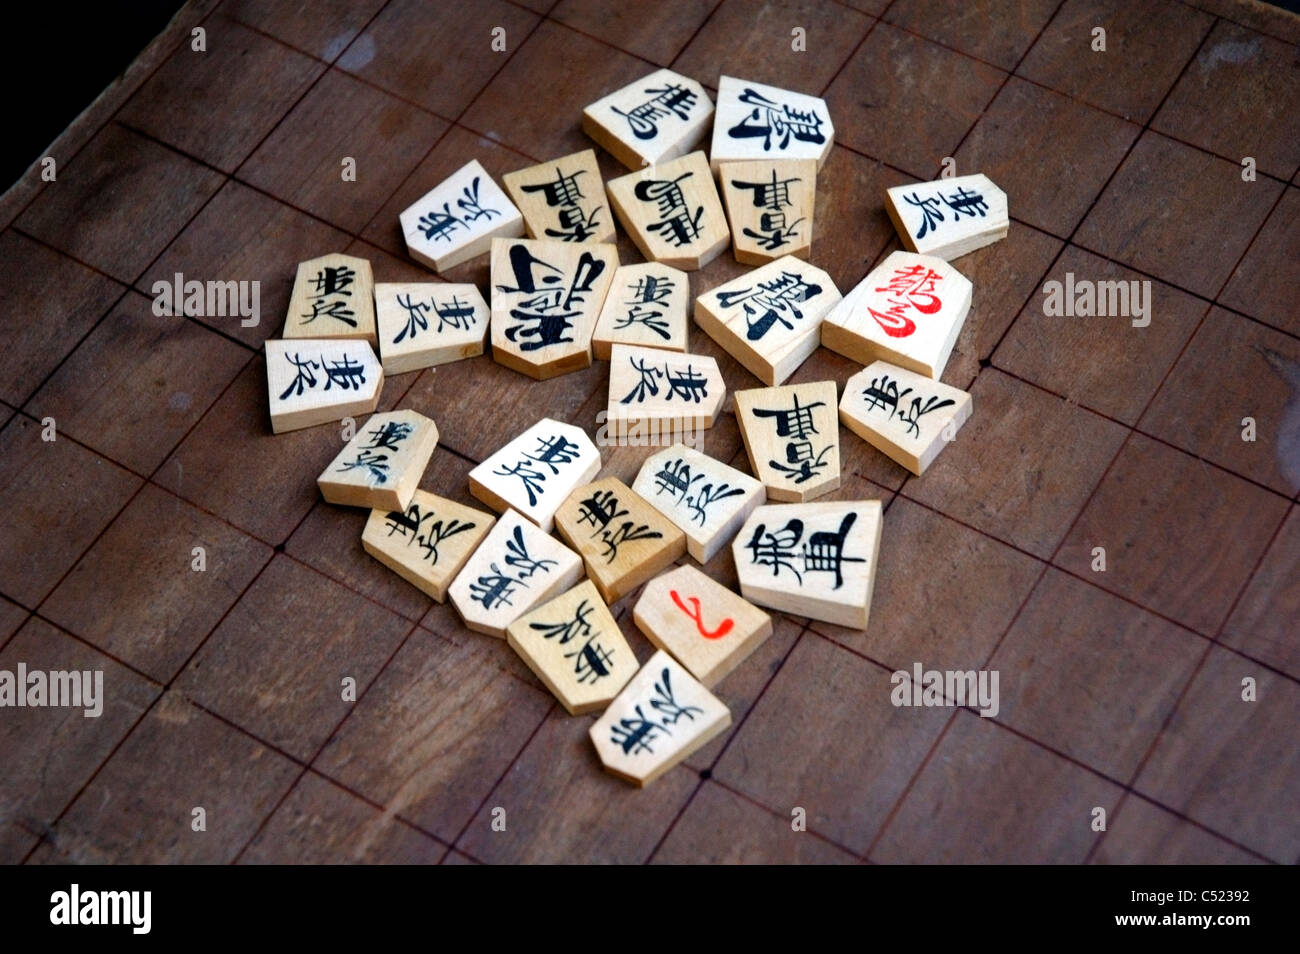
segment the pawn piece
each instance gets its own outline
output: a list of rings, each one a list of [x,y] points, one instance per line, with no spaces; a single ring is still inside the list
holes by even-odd
[[[606,711],[590,728],[589,733],[603,766],[609,773],[643,788],[702,747],[732,724],[729,709],[668,654],[659,649],[631,680]]]
[[[273,434],[372,413],[378,405],[384,378],[383,371],[369,344],[359,340],[290,339],[265,341],[264,347],[267,372],[270,416]]]
[[[332,254],[299,263],[291,295],[282,337],[286,339],[361,339],[375,346],[377,342],[372,269],[369,260],[341,254]]]
[[[501,179],[522,215],[528,237],[532,239],[552,239],[569,242],[616,242],[613,213],[606,207],[601,175],[594,150],[589,149],[507,174]]]
[[[620,222],[646,259],[689,271],[704,267],[727,248],[730,238],[727,222],[708,163],[703,152],[696,152],[606,182],[607,193]]]
[[[867,627],[883,521],[881,501],[836,501],[810,504],[766,505],[755,509],[732,545],[741,592],[746,599],[763,606],[856,629]]]
[[[833,380],[734,392],[735,413],[752,470],[765,486],[769,500],[807,502],[835,489],[840,484],[840,464],[836,385]]]
[[[363,532],[362,543],[365,551],[439,603],[444,601],[448,585],[460,571],[480,541],[487,535],[495,519],[491,515],[421,490],[416,491],[409,506],[399,511],[372,510]]]
[[[764,159],[755,161],[720,164],[718,174],[731,231],[733,252],[736,262],[760,266],[788,254],[807,261],[812,247],[817,167],[815,159]]]
[[[690,299],[688,275],[676,268],[653,262],[618,267],[596,325],[593,341],[595,358],[608,361],[613,344],[626,344],[682,352],[686,351],[688,310]]]
[[[489,308],[475,284],[423,283],[380,283],[375,286],[375,298],[382,364],[386,374],[398,374],[434,366],[482,354],[489,325]]]
[[[331,504],[362,507],[390,511],[403,511],[409,505],[438,441],[438,433],[435,422],[411,409],[374,414],[318,478],[318,486],[324,499]]]
[[[585,432],[577,426],[543,417],[470,471],[468,478],[470,493],[499,514],[511,507],[546,532],[551,532],[556,511],[574,489],[592,480],[601,467],[600,453]]]
[[[489,251],[493,239],[523,236],[524,230],[523,217],[477,160],[471,160],[399,215],[401,227],[410,257],[440,273]]]
[[[621,435],[639,425],[649,427],[657,433],[672,428],[678,433],[690,433],[711,427],[725,400],[726,386],[714,357],[664,351],[660,349],[615,345],[611,352],[607,408],[607,425]]]
[[[661,69],[600,99],[583,110],[582,127],[584,132],[628,168],[635,170],[676,158],[696,148],[707,134],[714,110],[713,104],[704,88],[695,80],[667,69]]]
[[[724,75],[719,78],[717,108],[710,151],[710,160],[715,173],[722,163],[763,159],[815,159],[820,170],[829,155],[834,139],[834,128],[824,99]]]
[[[603,709],[638,671],[636,658],[592,581],[586,580],[568,591],[513,621],[506,629],[507,642],[572,716]]]
[[[982,173],[895,187],[886,190],[885,207],[906,249],[949,261],[1005,238],[1009,230],[1008,196]]]
[[[972,413],[972,399],[969,393],[879,360],[849,378],[838,411],[845,426],[912,473],[920,476],[944,447],[954,439],[957,431]]]

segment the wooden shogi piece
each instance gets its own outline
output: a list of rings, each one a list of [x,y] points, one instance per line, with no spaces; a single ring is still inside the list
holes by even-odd
[[[753,510],[766,501],[766,492],[762,482],[726,464],[682,444],[677,444],[652,455],[643,463],[632,489],[685,532],[688,552],[699,563],[706,564],[729,542]]]
[[[761,606],[861,630],[867,626],[883,522],[881,501],[856,501],[769,505],[756,508],[731,546],[743,597]]]
[[[695,80],[667,69],[661,69],[598,100],[583,110],[582,127],[585,133],[629,169],[637,169],[674,159],[696,149],[706,135],[714,110],[712,101],[702,86]]]
[[[813,238],[817,164],[815,159],[762,159],[756,161],[724,163],[719,166],[718,176],[730,226],[733,252],[736,262],[760,266],[788,254],[807,261],[810,255]]]
[[[935,379],[940,378],[968,313],[972,297],[972,283],[947,262],[938,258],[905,251],[894,251],[873,271],[821,323],[821,344],[864,365],[881,359]]]
[[[524,234],[523,216],[477,160],[471,160],[400,214],[401,229],[411,257],[439,273],[489,251],[493,239],[518,237]]]
[[[505,637],[506,627],[524,613],[574,586],[583,576],[583,561],[578,554],[512,510],[506,510],[451,584],[448,595],[459,616],[469,629],[501,638]]]
[[[607,477],[574,490],[555,515],[555,526],[561,538],[583,557],[588,575],[607,604],[611,605],[685,554],[685,535],[674,524],[617,478]]]
[[[969,393],[883,361],[876,361],[847,380],[839,408],[840,419],[847,428],[914,474],[920,476],[972,413],[973,403]]]
[[[633,610],[633,618],[638,628],[656,648],[668,652],[706,687],[711,688],[741,663],[771,635],[773,628],[770,616],[693,566],[683,565],[653,579],[646,585]]]
[[[606,204],[603,182],[594,150],[588,149],[504,175],[502,181],[511,198],[522,214],[527,236],[537,240],[552,239],[569,242],[616,242],[613,213]]]
[[[286,339],[361,339],[375,346],[377,342],[373,276],[370,262],[366,259],[340,254],[330,254],[299,263],[289,303],[282,337]]]
[[[731,715],[727,707],[666,652],[659,650],[648,660],[589,730],[597,754],[607,772],[641,787],[646,786],[708,743],[731,725]]]
[[[620,222],[646,259],[689,271],[701,269],[727,249],[730,239],[730,231],[709,165],[702,150],[630,173],[606,183],[606,190]]]
[[[946,260],[954,259],[1005,238],[1009,227],[1007,195],[983,174],[977,174],[887,188],[885,207],[906,249]]]
[[[552,531],[555,512],[574,489],[591,481],[602,466],[600,453],[585,432],[579,427],[544,417],[506,444],[469,472],[468,481],[470,493],[499,514],[511,507],[546,532]]]
[[[617,269],[597,322],[592,340],[596,359],[608,360],[613,344],[625,344],[684,352],[687,346],[687,328],[690,299],[689,276],[683,271],[660,263],[647,262],[621,266]]]
[[[434,366],[482,354],[489,325],[490,310],[475,284],[423,283],[378,283],[375,287],[375,298],[382,364],[386,374],[398,374]]]
[[[465,564],[479,543],[489,532],[494,522],[492,515],[417,488],[409,505],[403,511],[372,510],[363,531],[362,544],[366,552],[438,602],[443,602],[449,585]]]
[[[710,428],[722,408],[726,394],[725,382],[714,357],[615,344],[611,352],[606,422],[621,433],[637,425],[651,426],[657,431],[663,430],[665,424],[681,433]]]
[[[438,440],[438,432],[434,421],[412,410],[406,409],[372,415],[319,477],[317,483],[323,498],[331,504],[394,511],[404,510],[410,503]]]
[[[791,256],[785,256],[698,296],[694,308],[695,323],[762,382],[772,387],[785,381],[819,345],[822,319],[842,298],[827,272]]]
[[[636,673],[638,663],[622,632],[591,580],[585,580],[573,588],[510,623],[506,630],[506,641],[572,716],[600,710],[611,701]]]
[[[265,341],[264,347],[268,384],[269,411],[273,433],[280,433],[372,413],[379,403],[384,377],[383,370],[368,342],[357,340],[290,339]]]
[[[815,159],[819,169],[828,157],[834,141],[834,127],[825,101],[820,98],[725,75],[719,78],[717,106],[709,159],[715,172],[722,163],[763,159]]]
[[[836,384],[832,380],[734,392],[735,415],[753,472],[764,485],[770,500],[805,502],[836,489],[840,482],[840,463]]]
[[[541,381],[588,367],[592,361],[592,338],[599,315],[619,264],[616,246],[608,243],[571,243],[550,240],[500,239],[493,241],[491,257],[491,337],[494,361]]]

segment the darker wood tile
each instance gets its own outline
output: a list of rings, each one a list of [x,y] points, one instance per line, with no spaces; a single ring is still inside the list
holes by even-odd
[[[0,648],[2,648],[8,640],[28,618],[30,614],[24,608],[0,596]]]
[[[0,592],[27,607],[36,607],[140,487],[143,480],[63,436],[48,442],[42,440],[43,425],[24,416],[14,416],[0,433],[0,495],[13,503],[0,514],[0,538],[6,541],[0,549]]]
[[[144,137],[114,124],[104,128],[59,173],[58,188],[46,188],[17,220],[18,227],[66,253],[127,283],[132,283],[223,183],[219,174]]]
[[[837,145],[818,175],[811,262],[828,272],[841,294],[847,294],[867,273],[895,234],[894,227],[883,206],[886,189],[909,182],[907,178],[878,162]]]
[[[205,19],[206,51],[195,51],[187,39],[132,97],[119,115],[120,121],[228,173],[234,170],[276,125],[324,70],[323,64],[222,16]],[[237,122],[214,122],[214,116],[238,117]]]
[[[277,0],[226,0],[220,11],[226,16],[270,34],[282,42],[329,62],[339,55],[383,6],[385,0],[315,0],[310,4],[286,4]]]
[[[1268,549],[1265,557],[1225,626],[1219,641],[1300,679],[1300,629],[1294,623],[1300,616],[1300,511],[1293,507],[1283,527]]]
[[[172,495],[148,483],[41,606],[42,615],[162,683],[168,683],[270,558],[270,548]],[[202,547],[203,571],[196,570],[194,547]]]
[[[1092,250],[1211,299],[1221,289],[1277,198],[1281,185],[1264,177],[1250,183],[1241,181],[1241,167],[1148,131],[1140,138],[1077,231],[1074,241]]]
[[[450,850],[439,864],[444,865],[458,865],[475,866],[481,863],[460,852],[455,850]]]
[[[1055,562],[1101,586],[1172,618],[1205,635],[1214,635],[1287,510],[1286,501],[1194,458],[1134,433],[1066,540]],[[1106,550],[1106,572],[1093,572],[1094,548],[1100,546]]]
[[[289,558],[277,555],[229,613],[178,678],[176,685],[193,700],[297,759],[310,760],[354,704],[343,699],[342,679],[353,678],[358,700],[412,627],[409,622]]]
[[[0,232],[0,259],[6,263],[6,279],[0,286],[0,332],[6,345],[0,353],[0,397],[20,407],[122,294],[123,286],[12,229]]]
[[[1295,335],[1300,335],[1300,309],[1296,306],[1295,289],[1300,286],[1300,189],[1293,188],[1287,188],[1218,299],[1224,305],[1241,311]]]
[[[0,863],[8,865],[16,865],[21,863],[39,840],[38,836],[15,822],[0,822]]]
[[[883,14],[887,21],[962,52],[989,62],[1005,70],[1011,71],[1048,22],[1059,4],[1059,0],[1016,0],[1010,3],[985,0],[956,7],[941,0],[898,0]]]
[[[312,772],[306,772],[239,859],[240,864],[438,864],[446,853],[446,846],[350,794]]]
[[[1151,117],[1213,24],[1215,19],[1183,3],[1163,0],[1134,4],[1119,0],[1066,0],[1018,68],[1017,74],[1141,124]],[[1106,52],[1091,50],[1092,30],[1099,26],[1106,30]]]
[[[950,156],[997,92],[1006,73],[882,22],[874,28],[829,88],[825,97],[835,122],[838,141],[868,155],[879,158],[925,181],[935,177],[944,157]],[[946,91],[941,99],[935,91]]]
[[[1112,865],[1227,865],[1260,864],[1260,860],[1229,842],[1201,828],[1138,796],[1129,795],[1107,823],[1108,827],[1089,863]]]
[[[620,3],[611,4],[600,0],[563,0],[551,10],[551,18],[608,43],[612,46],[664,66],[671,62],[709,16],[716,4],[715,0],[674,0],[652,4]]]
[[[972,389],[975,411],[951,445],[942,452],[923,477],[909,482],[903,489],[904,495],[1045,559],[1051,556],[1124,440],[1124,428],[1022,382],[990,369],[979,375]]]
[[[1228,21],[1242,25],[1290,43],[1300,43],[1300,19],[1287,6],[1264,3],[1249,4],[1236,0],[1195,0],[1194,6],[1209,13],[1215,14]]]
[[[1181,702],[1134,786],[1143,794],[1278,862],[1292,864],[1300,850],[1300,817],[1294,809],[1300,796],[1300,749],[1294,743],[1294,729],[1300,718],[1300,686],[1228,651],[1214,648]],[[1243,701],[1243,680],[1248,677],[1256,681],[1256,702]]]

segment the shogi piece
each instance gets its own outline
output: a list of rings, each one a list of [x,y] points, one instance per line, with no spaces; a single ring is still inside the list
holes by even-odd
[[[636,673],[638,664],[621,631],[591,580],[585,581],[512,622],[506,629],[507,642],[560,702],[572,716],[587,713],[604,708]]]
[[[704,267],[727,248],[730,238],[727,222],[708,163],[703,152],[697,151],[682,157],[630,173],[606,183],[606,190],[620,222],[646,259],[689,271]]]
[[[551,532],[556,511],[574,489],[591,481],[601,467],[600,453],[585,432],[579,427],[544,417],[470,471],[468,477],[469,489],[474,496],[499,514],[511,507],[546,532]]]
[[[716,172],[722,163],[763,159],[814,159],[819,169],[828,157],[834,140],[834,129],[825,101],[819,98],[725,75],[719,79],[717,108],[709,159]]]
[[[379,361],[367,342],[358,340],[289,339],[265,341],[270,416],[273,433],[280,433],[372,413],[378,405],[384,377]]]
[[[582,125],[584,132],[628,168],[635,170],[679,157],[695,149],[705,138],[714,110],[713,103],[701,85],[695,80],[666,69],[661,69],[587,106],[583,112]]]
[[[507,626],[524,613],[567,590],[583,577],[583,561],[576,553],[512,510],[507,510],[497,521],[490,532],[454,580],[448,592],[453,605],[467,628],[504,639]]]
[[[643,788],[711,741],[732,723],[728,708],[668,654],[660,650],[653,655],[589,730],[593,743],[606,771]]]
[[[657,510],[615,477],[609,477],[575,489],[556,514],[555,523],[559,535],[583,557],[588,575],[606,602],[611,605],[685,554],[685,535]]]
[[[463,567],[479,543],[488,533],[494,521],[491,515],[421,490],[416,490],[410,504],[402,511],[372,510],[363,532],[362,543],[366,552],[438,602],[443,602],[449,585]]]
[[[372,268],[369,260],[340,254],[332,254],[299,263],[282,336],[287,339],[360,339],[375,345],[377,341]]]
[[[1009,225],[1007,195],[982,173],[890,188],[886,192],[885,207],[906,249],[946,260],[962,256],[1006,237]]]
[[[475,284],[425,283],[380,283],[374,288],[382,363],[386,374],[398,374],[442,364],[482,354],[489,325],[490,309]]]
[[[822,322],[821,341],[828,348],[865,365],[881,359],[935,379],[941,376],[971,305],[972,283],[942,258],[896,250],[862,280]]]
[[[766,501],[766,491],[758,480],[683,444],[676,444],[647,458],[633,484],[633,490],[662,513],[685,533],[688,553],[701,564],[708,563],[734,536],[753,509]]]
[[[634,621],[643,634],[659,649],[669,653],[706,687],[711,688],[734,669],[771,635],[773,628],[770,616],[693,566],[685,565],[654,578],[644,589],[634,608]]]
[[[840,301],[840,293],[825,271],[788,255],[698,296],[694,307],[694,322],[757,378],[770,386],[784,382],[819,345],[822,318]]]
[[[845,426],[912,473],[920,476],[972,413],[972,398],[969,393],[883,361],[877,361],[853,376],[846,383],[839,410],[840,418]]]
[[[528,237],[534,239],[551,239],[569,242],[614,242],[616,238],[613,214],[606,204],[602,178],[594,151],[589,149],[504,175],[503,182],[510,196],[521,212]]]
[[[685,434],[711,427],[723,404],[726,393],[725,383],[714,357],[665,351],[660,349],[615,345],[611,353],[607,413],[608,426],[623,434],[637,426],[659,433],[670,429]]]
[[[746,599],[763,606],[860,630],[867,627],[883,521],[881,501],[837,501],[820,503],[760,506],[750,517],[732,545],[741,591]]]
[[[489,251],[493,238],[521,237],[524,231],[523,216],[477,160],[472,160],[449,177],[400,214],[400,225],[411,257],[440,273]]]
[[[612,346],[618,343],[681,352],[686,351],[688,311],[690,299],[689,277],[678,269],[655,262],[620,266],[616,271],[597,323],[593,339],[595,358],[609,360]]]
[[[840,460],[836,386],[833,380],[735,392],[735,414],[753,472],[766,487],[769,500],[805,502],[836,489],[840,482]]]
[[[724,163],[719,166],[719,181],[731,229],[732,246],[735,259],[742,264],[761,265],[786,255],[808,260],[812,247],[817,166],[815,159],[765,159],[749,162]]]
[[[410,503],[439,438],[435,422],[411,409],[374,414],[318,478],[318,486],[325,500],[331,504],[403,511]]]
[[[491,336],[494,359],[504,366],[541,380],[589,367],[592,361],[592,339],[598,317],[619,264],[616,246],[606,243],[577,244],[554,240],[498,239],[491,246]]]

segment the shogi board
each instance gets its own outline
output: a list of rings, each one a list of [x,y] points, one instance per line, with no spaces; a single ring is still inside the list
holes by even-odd
[[[827,272],[791,256],[783,257],[696,297],[694,322],[764,384],[776,385],[786,380],[819,345],[822,319],[840,300],[840,294]]]
[[[864,365],[882,359],[936,379],[941,376],[969,310],[972,297],[972,282],[941,258],[896,250],[871,272],[823,320],[820,339],[824,346]]]
[[[362,543],[366,552],[438,602],[443,602],[450,583],[460,571],[478,544],[488,533],[494,521],[491,515],[421,490],[416,490],[410,503],[403,511],[372,510],[363,532]]]
[[[733,253],[736,260],[742,264],[761,265],[786,255],[808,260],[812,247],[816,188],[817,162],[813,159],[762,159],[748,162],[722,163],[719,168],[718,176],[730,226]]]
[[[725,75],[719,78],[717,106],[710,152],[711,166],[716,172],[722,163],[762,159],[814,159],[820,169],[828,157],[834,140],[834,127],[825,101],[820,98]]]
[[[599,710],[606,706],[637,672],[637,661],[619,627],[591,580],[585,581],[512,622],[506,629],[507,642],[560,702],[572,716]]]
[[[378,405],[384,378],[383,371],[369,344],[360,340],[289,339],[285,340],[267,340],[264,345],[267,370],[270,419],[274,434],[372,413]]]
[[[704,267],[726,249],[730,240],[728,225],[709,165],[702,150],[627,174],[606,183],[607,193],[620,222],[646,259],[690,271]]]
[[[339,339],[362,339],[374,346],[377,342],[373,276],[370,262],[365,259],[339,254],[332,254],[299,263],[282,334],[284,338]]]
[[[885,206],[905,247],[911,251],[951,260],[1006,237],[1009,225],[1007,195],[982,173],[890,188],[886,192]]]
[[[471,493],[499,514],[511,507],[545,531],[551,532],[556,511],[574,489],[591,481],[602,466],[599,452],[582,428],[544,417],[494,453],[470,471],[468,481]]]
[[[380,283],[375,286],[375,298],[382,364],[386,374],[398,374],[442,364],[482,354],[489,325],[489,308],[475,284],[423,283]]]
[[[404,510],[410,503],[439,438],[435,422],[413,410],[405,409],[373,415],[318,478],[318,486],[324,499],[333,504],[387,510]]]
[[[401,229],[411,257],[440,273],[489,251],[493,239],[521,236],[524,231],[523,216],[477,160],[472,160],[430,191],[400,214]]]
[[[602,178],[594,151],[589,149],[504,175],[502,180],[510,196],[522,214],[528,238],[551,239],[569,242],[614,242],[616,238],[613,215],[606,202]]]
[[[734,392],[735,415],[753,472],[766,487],[768,499],[805,502],[836,489],[840,482],[840,460],[836,386],[833,380]]]
[[[583,131],[629,169],[637,169],[674,159],[695,149],[704,139],[714,112],[713,103],[702,86],[695,80],[667,69],[661,69],[602,98],[584,109],[582,123]]]
[[[620,266],[616,271],[597,322],[593,338],[594,357],[608,361],[614,343],[685,352],[687,345],[687,327],[690,298],[689,276],[683,271],[661,263],[646,262]]]
[[[685,537],[681,530],[617,478],[608,477],[574,490],[555,515],[555,526],[560,536],[583,557],[589,579],[595,584],[605,602],[611,605],[685,554]]]
[[[642,787],[646,786],[708,743],[732,723],[728,708],[667,653],[659,649],[647,662],[588,731],[604,768],[611,774]]]
[[[867,626],[883,522],[881,501],[838,501],[818,503],[768,505],[756,508],[732,545],[742,595],[758,605],[861,630]]]
[[[668,425],[684,432],[710,428],[722,407],[726,393],[725,383],[714,357],[615,344],[611,352],[608,390],[607,419],[609,426],[624,429],[640,424]]]
[[[491,336],[494,361],[541,381],[588,367],[592,361],[592,339],[598,317],[619,264],[616,246],[606,243],[568,243],[554,240],[498,239],[491,246]]]
[[[877,361],[853,376],[846,382],[839,409],[840,418],[845,426],[914,474],[920,476],[971,415],[973,406],[969,393],[883,361]]]
[[[771,635],[773,628],[770,616],[693,566],[683,565],[659,576],[646,585],[634,608],[633,618],[640,631],[659,649],[669,653],[706,687],[711,688],[741,663]]]
[[[452,583],[448,591],[449,598],[465,625],[472,630],[503,638],[509,624],[528,611],[574,586],[583,575],[583,562],[579,555],[511,509],[503,513]]]
[[[766,501],[766,492],[761,482],[715,459],[682,444],[676,444],[647,458],[633,484],[633,490],[685,532],[688,552],[698,562],[705,565],[730,541],[753,509]]]

